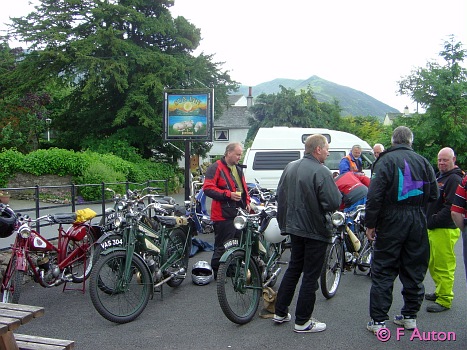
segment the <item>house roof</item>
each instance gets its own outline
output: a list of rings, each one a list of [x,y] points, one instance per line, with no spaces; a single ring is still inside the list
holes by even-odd
[[[228,95],[228,100],[229,106],[232,106],[236,104],[240,99],[244,97],[244,96],[240,94],[241,95]]]
[[[250,112],[248,111],[248,107],[244,106],[239,107],[237,106],[232,106],[226,109],[225,109],[223,114],[219,118],[214,120],[214,127],[219,128],[219,127],[234,128],[249,128],[250,126],[248,123],[248,118],[252,118],[255,116]]]

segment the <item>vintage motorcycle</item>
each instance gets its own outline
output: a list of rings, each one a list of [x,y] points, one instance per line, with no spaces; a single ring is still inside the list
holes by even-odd
[[[373,252],[373,242],[368,240],[366,236],[365,219],[365,205],[358,205],[355,210],[346,213],[339,211],[332,213],[333,235],[333,242],[328,246],[320,278],[320,284],[323,295],[328,299],[333,297],[337,291],[342,274],[346,271],[353,271],[357,275],[357,271],[366,272],[369,274]]]
[[[79,210],[74,213],[50,214],[42,216],[34,220],[27,215],[16,214],[9,206],[0,204],[0,213],[2,220],[6,217],[11,218],[10,234],[15,234],[16,238],[11,248],[11,256],[2,281],[1,290],[3,302],[18,303],[25,274],[31,275],[34,281],[47,288],[64,284],[63,289],[78,289],[76,288],[66,288],[67,282],[82,283],[81,292],[85,292],[85,281],[89,276],[93,266],[94,244],[102,233],[100,226],[91,224],[91,219],[95,217],[96,213],[90,209]],[[31,227],[37,223],[45,222],[52,224],[58,224],[58,237],[56,246]],[[63,224],[71,224],[69,228],[65,230]]]
[[[241,238],[230,240],[225,243],[226,252],[222,255],[217,276],[217,295],[222,310],[228,319],[237,324],[244,324],[250,322],[257,311],[264,288],[274,286],[281,271],[281,265],[288,263],[281,261],[282,255],[287,248],[285,242],[286,236],[281,236],[276,217],[276,207],[270,206],[251,214],[240,208],[234,220],[234,224],[237,229],[242,231]]]
[[[105,246],[91,274],[89,290],[92,302],[99,314],[111,322],[120,323],[131,322],[143,312],[149,300],[156,288],[160,288],[161,294],[163,283],[173,287],[179,286],[185,278],[188,265],[192,234],[186,217],[182,217],[163,215],[152,215],[149,211],[168,214],[154,198],[154,195],[147,194],[136,199],[128,199],[122,209],[123,216],[117,216],[114,225],[118,233],[104,241]],[[144,204],[145,199],[149,199],[149,204]]]

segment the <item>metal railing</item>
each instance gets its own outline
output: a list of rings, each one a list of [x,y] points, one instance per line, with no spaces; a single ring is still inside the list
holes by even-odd
[[[75,212],[78,206],[101,205],[101,213],[96,216],[99,217],[105,213],[106,203],[112,202],[113,198],[106,199],[106,194],[110,193],[105,189],[117,185],[125,185],[125,192],[129,189],[138,189],[146,187],[154,187],[158,188],[161,194],[168,195],[168,180],[149,180],[143,183],[125,182],[118,182],[94,184],[80,184],[45,186],[38,185],[31,187],[5,188],[0,188],[0,191],[6,191],[10,193],[11,199],[24,197],[20,193],[30,192],[31,199],[34,203],[34,207],[28,208],[21,208],[20,213],[27,214],[31,217],[37,218],[41,216],[41,212],[49,209],[66,208],[70,208],[70,212]],[[51,205],[46,202],[41,201],[41,194],[45,190],[51,193],[57,189],[62,189],[61,195],[69,194],[70,200],[65,201]],[[86,201],[77,195],[78,189],[84,187],[100,187],[101,199],[92,201]],[[40,232],[41,225],[37,222],[36,230]]]

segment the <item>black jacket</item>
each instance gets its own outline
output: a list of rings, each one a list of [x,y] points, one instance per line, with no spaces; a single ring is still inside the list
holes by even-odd
[[[305,155],[303,158],[289,163],[284,170],[278,185],[277,192],[278,209],[277,218],[280,229],[283,234],[293,234],[299,236],[327,242],[331,242],[330,222],[326,220],[326,215],[338,208],[341,202],[341,194],[338,189],[328,168],[311,155]]]
[[[404,210],[408,207],[421,207],[423,210],[428,202],[435,201],[438,197],[439,192],[434,171],[431,165],[426,159],[415,152],[407,145],[395,145],[381,153],[375,165],[367,197],[365,218],[366,226],[370,228],[376,228],[378,220],[384,210],[392,209],[396,209]]]
[[[440,195],[437,201],[428,204],[427,211],[427,225],[428,229],[441,228],[457,228],[451,218],[451,206],[454,199],[455,193],[458,186],[461,183],[464,173],[460,168],[456,167],[455,168],[445,173],[437,173],[437,179]]]

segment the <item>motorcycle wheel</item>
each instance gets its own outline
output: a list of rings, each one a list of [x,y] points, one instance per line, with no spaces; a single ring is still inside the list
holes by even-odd
[[[277,270],[280,266],[276,263],[281,259],[280,252],[280,245],[281,243],[278,244],[274,243],[269,243],[268,246],[268,258],[272,257],[274,253],[275,254],[278,254],[268,270],[267,276],[267,280],[269,280]],[[272,278],[268,286],[272,287],[276,284],[278,275],[277,277]]]
[[[342,271],[341,267],[343,262],[341,241],[337,241],[332,244],[328,246],[325,256],[325,258],[320,278],[320,285],[322,293],[326,299],[330,299],[335,295],[341,279]]]
[[[165,262],[172,256],[176,254],[180,257],[166,270],[164,274],[168,277],[171,273],[175,273],[180,270],[184,269],[185,273],[182,277],[175,277],[168,281],[167,280],[167,285],[171,287],[177,287],[184,281],[188,267],[189,257],[191,250],[191,239],[187,243],[187,237],[184,231],[179,228],[175,228],[169,235],[169,242],[167,246],[166,253],[164,259]]]
[[[13,303],[17,304],[19,302],[24,276],[25,275],[24,271],[19,271],[16,267],[16,263],[17,257],[13,254],[11,258],[7,269],[4,276],[11,276],[5,284],[5,279],[2,283],[2,303]]]
[[[123,281],[123,275],[126,258],[126,251],[115,251],[107,255],[102,256],[94,267],[91,274],[89,291],[93,305],[100,315],[109,321],[121,324],[130,322],[137,318],[144,310],[147,305],[153,286],[147,265],[137,256],[133,255],[130,269],[131,273],[128,281]],[[112,292],[102,291],[99,285],[99,281],[104,282],[106,286],[111,286]]]
[[[218,298],[222,311],[229,320],[237,324],[245,324],[251,321],[255,315],[257,311],[262,293],[262,286],[261,275],[257,265],[251,257],[248,271],[245,271],[245,251],[236,251],[229,255],[225,262],[220,263],[217,276],[217,292]]]
[[[117,247],[121,247],[123,245],[122,236],[118,234],[114,234],[108,236],[105,240],[100,243],[95,245],[93,263],[94,267],[100,258],[102,252],[109,248]],[[113,286],[107,286],[102,279],[98,278],[97,285],[100,290],[108,294],[112,294],[113,290]]]
[[[369,270],[370,269],[373,253],[373,245],[365,236],[363,247],[360,252],[360,253],[357,266],[360,271],[365,272]]]
[[[72,275],[72,281],[75,283],[81,283],[89,277],[92,269],[94,260],[95,240],[89,227],[86,235],[81,241],[77,241],[69,240],[67,245],[67,249],[66,256],[69,256],[74,250],[79,249],[85,249],[85,252],[74,261],[68,268]]]

